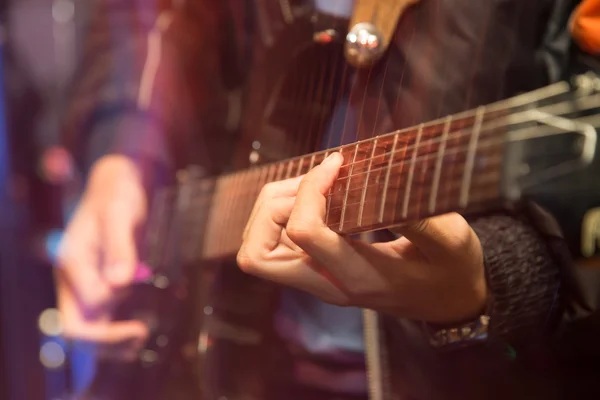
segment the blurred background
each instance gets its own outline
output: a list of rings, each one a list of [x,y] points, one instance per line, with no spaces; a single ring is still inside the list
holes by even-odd
[[[52,399],[64,390],[67,380],[64,347],[58,338],[51,269],[50,265],[70,202],[68,198],[70,188],[77,191],[69,156],[60,146],[58,133],[65,90],[73,71],[80,47],[77,38],[86,18],[86,0],[81,0],[2,0],[0,4],[1,18],[0,35],[1,45],[2,101],[0,105],[0,185],[2,192],[0,258],[0,354],[0,399]]]

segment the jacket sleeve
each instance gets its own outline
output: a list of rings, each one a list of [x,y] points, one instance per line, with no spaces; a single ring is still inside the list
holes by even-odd
[[[490,333],[493,337],[509,343],[525,338],[538,337],[552,330],[561,309],[561,297],[564,293],[561,286],[561,270],[571,267],[569,253],[559,235],[544,228],[549,216],[542,215],[536,206],[530,205],[512,213],[497,214],[479,218],[471,223],[480,240],[483,251],[486,274],[490,295],[490,303],[487,311],[491,318],[490,325]]]
[[[192,139],[192,134],[202,129],[203,112],[215,115],[215,109],[223,105],[218,48],[218,41],[215,36],[220,17],[219,2],[179,2],[126,0],[93,0],[89,5],[89,21],[86,28],[83,55],[71,88],[63,132],[65,143],[73,153],[84,172],[101,156],[111,153],[118,153],[130,156],[152,175],[153,168],[169,169],[178,168],[190,162],[186,149]],[[169,3],[183,3],[175,7]]]

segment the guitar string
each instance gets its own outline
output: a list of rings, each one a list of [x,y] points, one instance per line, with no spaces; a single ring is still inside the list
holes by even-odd
[[[333,90],[335,71],[338,70],[343,50],[343,46],[334,46],[334,51],[326,51],[327,55],[325,63],[319,63],[319,70],[322,77],[319,87],[317,98],[316,104],[319,106],[319,114],[316,119],[322,120],[317,124],[321,127],[316,130],[313,127],[313,114],[311,114],[307,132],[308,141],[303,148],[303,153],[308,152],[309,144],[313,146],[313,150],[318,149],[321,144],[323,123],[332,111],[324,112],[332,109],[332,104],[328,104],[321,96],[324,92],[323,88],[325,83],[325,78],[328,70],[331,71],[333,76],[329,76],[331,90]],[[338,18],[333,18],[332,28],[337,36],[340,22]],[[326,49],[333,43],[337,41],[338,37],[331,37],[328,43],[324,44]],[[336,0],[336,9],[339,9],[342,0]],[[333,71],[329,68],[331,64],[334,64]],[[327,100],[331,101],[331,97]],[[323,33],[327,35],[330,33]]]
[[[529,101],[531,95],[540,95],[535,91],[498,102],[486,106],[487,111],[486,114],[496,114],[514,108],[518,110],[504,116],[508,118],[530,110],[527,110],[528,107],[542,100],[545,100],[565,94],[565,92],[561,92],[562,89],[555,84],[547,87],[542,90],[542,94],[546,90],[554,94],[541,96]],[[475,110],[470,110],[453,115],[454,121],[453,123],[464,122],[470,119]],[[393,135],[398,135],[416,130],[416,127],[408,127],[397,131],[381,135],[380,134],[379,138],[391,137]],[[445,120],[443,117],[439,119],[423,124],[424,129],[431,128],[439,128]],[[310,156],[313,154],[317,156],[338,150],[343,147],[352,146],[356,145],[356,142],[345,146],[340,146],[317,152],[307,155]],[[563,104],[569,104],[571,100],[564,100],[552,106],[557,106]],[[292,161],[306,157],[308,156],[302,156],[291,158],[282,162]],[[250,170],[258,168],[264,168],[274,163],[272,163],[250,168]],[[224,179],[235,173],[224,174],[218,179]],[[359,142],[361,144],[369,141],[370,139]],[[523,99],[527,100],[524,102],[519,102]],[[590,98],[590,94],[584,96]],[[519,110],[521,108],[526,110]]]
[[[307,85],[304,80],[310,72],[302,69],[301,65],[303,58],[305,48],[299,49],[292,49],[291,68],[291,72],[286,73],[285,76],[283,88],[287,85],[292,85],[293,92],[289,97],[285,98],[285,109],[286,120],[293,122],[290,125],[291,132],[286,132],[283,143],[283,154],[287,157],[297,155],[297,139],[300,132],[298,129],[299,122],[297,118],[303,111],[303,107],[297,105],[306,103],[306,99],[302,97],[305,89]],[[288,116],[291,111],[293,114]]]
[[[471,125],[466,128],[455,130],[448,134],[448,139],[453,138],[460,140],[468,138],[472,132]],[[493,122],[497,122],[498,119],[508,119],[509,117],[501,116],[501,117],[487,121],[484,124],[481,131],[484,134],[492,130],[504,127],[501,124],[495,125],[490,124]],[[426,147],[422,144],[418,147],[413,143],[396,149],[394,155],[408,151],[420,150]],[[284,161],[282,163],[298,161],[304,163],[314,154],[320,156],[323,152],[310,154]],[[441,143],[442,136],[435,137],[432,137],[432,144],[436,144]],[[380,136],[380,138],[388,136],[400,135],[401,131],[391,134]],[[389,155],[392,153],[390,152],[381,153],[376,158]],[[358,161],[359,163],[368,161],[372,158],[368,157]],[[345,148],[350,147],[355,147],[356,143],[342,146],[340,146]],[[273,164],[267,164],[266,166],[254,167],[258,169],[263,168],[268,168]],[[329,149],[328,152],[340,151],[340,148],[335,148],[333,149]],[[536,122],[538,119],[532,119],[530,120],[526,120],[523,122]],[[351,165],[349,164],[343,164],[342,168]],[[410,138],[404,143],[407,143],[414,138]],[[361,143],[368,144],[368,140]],[[600,102],[598,102],[597,106],[600,106]],[[518,114],[519,113],[515,113],[510,116]],[[405,138],[401,138],[400,140],[405,140]]]
[[[487,151],[491,155],[499,154],[491,152],[490,151],[504,144],[505,142],[496,138],[488,138],[482,141],[479,150]],[[465,144],[459,147],[453,148],[446,153],[446,156],[450,156],[468,152],[468,144]],[[421,155],[415,159],[415,165],[437,159],[435,154]],[[362,175],[363,173],[357,173],[359,174],[352,175],[336,180],[336,183]],[[383,166],[371,170],[372,174],[380,171],[387,170],[387,166]],[[392,169],[391,172],[392,176],[403,176],[405,172],[397,172],[397,170]],[[355,190],[364,188],[364,186],[354,186],[349,190]],[[395,163],[390,166],[393,168],[402,164],[400,163]],[[345,189],[339,192],[333,194],[338,195],[341,193],[345,193]],[[244,191],[241,195],[245,196],[250,191]]]
[[[313,45],[319,39],[313,34],[312,40],[313,44],[309,51],[308,56],[311,60],[316,59],[322,62],[310,62],[309,67],[310,74],[309,93],[306,98],[297,108],[301,108],[308,111],[308,119],[303,113],[299,113],[300,119],[295,127],[295,135],[298,145],[293,155],[306,153],[312,150],[309,146],[313,140],[313,136],[314,132],[311,128],[315,117],[315,112],[321,104],[319,98],[322,91],[323,82],[324,78],[320,79],[318,84],[314,82],[315,76],[323,76],[325,69],[325,65],[329,64],[328,57],[324,59],[328,61],[321,60],[321,50],[320,43]],[[317,93],[312,93],[316,90]]]
[[[473,191],[470,196],[471,200],[472,201],[478,197],[477,195],[477,191]],[[496,144],[502,144],[505,142],[502,140],[498,140],[496,137]],[[492,181],[490,180],[491,182],[496,184],[498,183],[498,179],[497,178]],[[424,204],[420,198],[420,203],[418,203],[422,205]],[[486,141],[493,141],[494,138],[490,138],[490,139]],[[431,156],[430,154],[430,158],[434,158]],[[481,184],[481,181],[477,183]],[[411,204],[415,204],[413,201]],[[247,210],[248,213],[251,210]],[[482,182],[485,183],[485,180]],[[463,145],[463,149],[464,151],[464,147]],[[356,188],[353,189],[356,190]],[[353,205],[356,203],[352,204]]]
[[[490,1],[484,5],[486,11],[481,23],[481,31],[475,28],[478,24],[473,22],[472,26],[475,32],[474,32],[480,40],[477,43],[473,53],[473,62],[469,63],[470,67],[468,83],[463,103],[463,109],[467,109],[471,108],[471,98],[473,94],[473,90],[475,85],[475,80],[477,72],[480,68],[482,61],[482,56],[484,48],[484,42],[487,42],[487,39],[490,32],[490,22],[491,10],[493,5]],[[443,203],[442,207],[447,206],[449,190],[448,182],[443,182],[439,190]],[[454,163],[451,163],[448,167],[451,174],[456,167]],[[450,142],[458,140],[458,138],[448,134]]]
[[[478,152],[487,148],[492,148],[495,146],[503,145],[506,141],[504,138],[492,137],[488,137],[481,140]],[[460,153],[461,151],[468,150],[468,144],[465,144],[459,147],[448,150],[447,156],[456,153]],[[416,159],[416,162],[421,162],[425,160],[433,160],[438,156],[434,153],[432,153],[427,155],[421,156]],[[372,171],[387,169],[386,167],[381,167]],[[400,165],[397,163],[393,165],[394,167]],[[355,186],[352,190],[356,190]],[[354,175],[352,175],[348,178],[350,178]],[[544,128],[539,128],[542,130]]]
[[[485,185],[494,185],[494,188],[497,188],[498,182],[497,178],[490,179],[487,175],[484,179],[476,180],[476,187],[470,191],[470,204],[468,207],[478,206],[482,200],[494,200],[496,197],[490,197],[490,193],[489,188]],[[370,227],[377,226],[381,229],[385,228],[385,222],[389,226],[407,221],[419,219],[419,215],[415,214],[416,202],[409,203],[409,212],[406,218],[388,218],[384,219],[384,224],[378,223],[363,224],[360,231],[368,231]],[[236,233],[239,233],[241,239],[241,230],[246,223],[251,211],[250,208],[246,210],[246,217],[237,221],[237,228],[233,231],[213,231],[213,234],[217,235],[221,234],[226,236],[230,239],[237,236]],[[225,246],[220,249],[208,249],[209,252],[217,253],[222,252],[222,249],[231,249],[235,251],[239,246],[226,241]],[[456,206],[446,210],[439,209],[440,212],[460,211],[460,207]],[[338,223],[334,220],[329,226],[335,227]],[[359,203],[350,203],[346,207],[354,206]],[[347,220],[346,227],[350,223],[354,222],[354,220]],[[426,203],[422,202],[421,205],[426,210]],[[461,184],[456,181],[458,183],[453,187],[459,188]],[[347,231],[352,230],[352,225]],[[438,215],[437,211],[434,215]]]
[[[427,15],[428,22],[434,21],[425,25],[429,27],[428,37],[433,39],[426,41],[420,50],[413,65],[415,67],[424,60],[430,63],[437,59],[436,54],[440,53],[436,42],[435,44],[436,31],[440,31],[442,26],[437,19],[439,16],[439,1],[427,4],[422,4],[418,10],[424,19]],[[426,105],[431,103],[432,107],[435,100],[435,92],[432,87],[427,85],[430,80],[419,79],[415,77],[409,81],[410,88],[408,92],[417,96],[419,106],[417,108],[419,112],[412,113],[411,125],[421,123],[426,120],[431,118],[424,116],[424,110],[430,109]],[[414,176],[415,166],[412,162],[418,154],[421,148],[428,152],[432,144],[429,137],[423,135],[422,126],[418,131],[416,140],[420,141],[411,153],[411,161],[407,158],[402,159],[400,169],[404,170],[406,164],[410,163],[408,180],[406,196],[414,196],[419,200],[422,195],[422,189],[418,187],[411,193],[413,186],[413,179],[420,179]],[[443,90],[438,102],[442,104],[447,90]],[[390,173],[390,179],[394,185],[397,181],[396,177]],[[396,213],[400,211],[398,208],[393,208],[394,218]],[[434,12],[428,12],[427,7],[434,7]],[[397,203],[399,199],[396,195],[393,203]],[[387,197],[387,192],[383,192],[383,197]],[[390,162],[387,167],[393,167]],[[404,213],[408,210],[401,210]],[[412,60],[407,60],[407,62],[412,62]],[[385,208],[381,211],[385,213]],[[463,106],[462,109],[467,108]]]
[[[493,146],[503,145],[507,141],[503,138],[493,137],[487,137],[481,141],[479,151],[483,150],[487,148],[493,148]],[[426,156],[422,156],[417,159],[417,162],[421,162],[424,158],[432,159],[436,159],[436,154],[432,153]],[[464,150],[468,144],[465,144],[459,148],[455,148],[451,150],[448,154],[452,154],[459,151]],[[588,123],[592,123],[594,125],[598,125],[598,120],[593,120]],[[545,128],[541,127],[537,130],[544,131]],[[387,167],[382,167],[379,169],[383,169]],[[536,135],[532,135],[532,137],[536,137]]]
[[[368,201],[364,202],[358,200],[350,202],[346,205],[346,210],[353,210],[351,214],[352,217],[346,221],[349,224],[356,224],[360,221],[356,217],[362,208],[367,219],[363,219],[362,223],[367,226],[375,224],[389,224],[409,220],[414,220],[426,216],[438,215],[447,211],[468,212],[474,208],[481,205],[481,199],[497,201],[500,195],[498,189],[500,180],[497,174],[489,173],[474,181],[476,188],[469,190],[469,203],[465,205],[460,205],[460,193],[462,186],[459,179],[451,181],[450,186],[452,190],[449,202],[443,207],[438,207],[432,212],[428,211],[427,203],[429,199],[413,197],[406,205],[406,214],[389,213],[394,210],[402,208],[405,204],[404,202],[396,203],[387,203],[386,213],[380,217],[378,209],[381,205],[381,197],[370,197]],[[331,215],[338,216],[341,212],[342,206],[336,204],[330,208]],[[339,220],[333,217],[332,220],[328,225],[335,225]],[[426,185],[421,186],[426,189]],[[362,226],[354,225],[359,228]]]
[[[325,83],[326,67],[332,64],[332,52],[327,51],[325,57],[325,62],[320,62],[318,65],[318,69],[319,81],[316,86],[316,91],[314,103],[316,106],[311,111],[308,123],[308,127],[301,131],[309,133],[304,135],[306,138],[303,142],[302,151],[305,152],[310,151],[309,146],[313,146],[313,150],[318,144],[318,140],[319,132],[317,132],[314,126],[315,122],[319,119],[324,112],[323,108],[328,108],[323,98]],[[319,51],[324,51],[320,46]],[[323,45],[328,48],[328,44]],[[318,56],[323,56],[320,52]]]
[[[416,33],[416,27],[420,25],[421,13],[416,10],[414,3],[412,6],[405,10],[397,22],[397,26],[390,40],[390,47],[392,46],[397,35],[402,35],[397,31],[407,24],[412,24],[412,28],[408,37],[407,54],[411,54],[412,48],[414,44]],[[390,60],[393,54],[389,49],[384,56],[384,71],[373,124],[373,130],[370,135],[375,137],[375,130],[378,126],[378,119],[381,106],[384,101],[383,90],[386,85]],[[388,117],[392,126],[397,125],[394,116],[397,109],[404,84],[406,75],[405,73],[407,66],[405,61],[402,66],[400,74],[399,84],[393,109],[387,104]],[[391,181],[393,185],[395,177],[388,173],[386,180],[387,185]],[[406,152],[406,148],[403,149],[401,170],[403,169]],[[398,140],[398,136],[394,136],[394,140],[392,152],[395,148]],[[393,201],[396,202],[398,194],[394,193],[394,197]],[[400,19],[403,19],[402,24],[400,24]],[[387,194],[383,194],[385,197]]]
[[[330,148],[332,143],[336,143],[337,146],[343,145],[347,131],[348,121],[350,115],[350,111],[353,105],[353,97],[355,94],[355,89],[357,69],[346,61],[343,61],[344,65],[343,81],[339,92],[337,101],[334,105],[334,110],[339,111],[335,109],[344,103],[343,116],[341,127],[337,127],[340,133],[338,143],[334,142],[336,135],[336,131],[333,124],[338,125],[338,120],[330,120],[330,128],[327,133],[328,137],[328,141],[327,148]],[[345,59],[345,49],[342,54]],[[350,140],[351,143],[356,140]]]
[[[489,137],[481,139],[477,148],[478,151],[488,149],[488,148],[492,149],[496,146],[506,144],[506,138]],[[469,143],[463,143],[458,146],[450,148],[446,152],[444,157],[460,154],[461,152],[465,152],[469,150]],[[437,153],[433,152],[428,154],[418,155],[415,159],[415,165],[426,161],[437,160]],[[371,173],[388,170],[388,165],[393,168],[402,165],[403,161],[402,160],[396,163],[388,164],[386,161],[384,166],[371,169]],[[350,178],[358,177],[367,173],[367,171],[363,171],[358,173],[344,176],[335,180],[333,185],[339,182],[342,182]],[[243,194],[249,193],[254,189],[250,189]],[[391,174],[395,174],[395,172],[392,168]],[[391,155],[390,151],[384,155]],[[352,190],[357,189],[354,186]],[[400,151],[396,153],[397,155]]]
[[[481,140],[477,150],[492,149],[499,145],[503,145],[507,142],[502,139],[498,140],[497,138],[490,138],[485,140]],[[469,143],[456,147],[454,147],[446,151],[445,157],[460,154],[469,150]],[[437,160],[437,153],[430,153],[416,157],[414,165],[416,170],[416,164]],[[346,176],[342,178],[338,178],[334,181],[334,185],[339,182],[343,182],[349,179],[362,176],[368,172],[366,171]],[[388,167],[387,162],[386,165],[381,167],[377,167],[370,170],[371,173],[382,171],[387,171]],[[393,168],[401,165],[403,161],[389,164],[389,167]],[[392,168],[392,174],[394,173]]]
[[[295,103],[294,110],[296,115],[292,118],[295,122],[293,126],[293,133],[289,135],[290,132],[286,132],[286,137],[289,137],[291,144],[291,154],[294,155],[305,153],[310,150],[303,147],[304,140],[307,135],[304,135],[304,124],[306,120],[306,113],[311,111],[308,109],[314,105],[311,97],[313,88],[310,82],[314,80],[315,70],[314,63],[311,63],[307,66],[302,64],[302,62],[295,62],[301,65],[303,70],[296,74],[295,81],[300,85],[301,93],[300,97]],[[313,59],[316,55],[310,52],[315,50],[312,48],[303,50]],[[306,54],[302,58],[304,62],[307,59]],[[298,68],[297,64],[294,68]]]
[[[437,173],[440,175],[437,179],[438,184],[435,202],[439,196],[439,192],[444,189],[445,181],[441,179],[442,172],[441,163],[442,165],[446,149],[448,147],[448,136],[452,127],[453,118],[451,115],[446,117],[446,119],[442,133],[440,147],[438,151],[440,156],[437,161],[441,164]],[[447,26],[447,23],[440,11],[440,2],[435,2],[435,11],[434,16],[436,23],[432,25],[438,28],[437,33],[438,33],[437,37],[440,37],[439,31],[444,32]],[[443,111],[448,93],[448,91],[443,91],[440,97],[435,117],[443,115]],[[382,217],[385,213],[385,198],[380,207],[380,214]],[[387,168],[392,168],[393,155],[390,158],[390,164]],[[437,19],[442,19],[440,24]],[[428,141],[429,145],[431,146],[431,141]],[[394,200],[397,201],[397,196]]]
[[[470,201],[467,209],[477,206],[481,199],[495,200],[496,196],[491,196],[490,193],[496,194],[489,189],[497,190],[499,181],[497,177],[490,177],[491,174],[487,174],[482,178],[476,179],[474,187],[470,192]],[[219,229],[218,225],[212,232],[211,235],[217,236],[221,235],[230,239],[239,236],[241,239],[241,231],[246,224],[252,208],[246,208],[244,218],[240,217],[234,224],[236,228],[228,230]],[[394,222],[394,224],[409,220],[415,220],[415,209],[416,202],[410,202],[408,209],[408,213],[406,218],[384,218],[384,222]],[[457,206],[446,210],[439,208],[435,215],[441,212],[460,211],[461,208]],[[459,189],[461,185],[460,180],[455,180],[454,188]],[[361,203],[348,203],[346,207],[354,206]],[[367,228],[373,224],[365,224],[362,228]],[[225,246],[229,246],[229,241],[224,241]],[[337,225],[335,220],[330,224],[333,226]],[[426,206],[426,202],[422,202],[420,206]],[[458,205],[458,193],[455,197]],[[367,206],[373,202],[366,202]],[[354,220],[347,220],[348,224]],[[334,205],[333,209],[337,208]]]
[[[480,182],[477,184],[481,184],[481,182],[485,183],[485,182],[489,181],[497,185],[499,181],[498,182],[498,177],[497,175],[493,181],[488,180],[490,179],[485,179],[481,180],[480,178]],[[502,141],[498,140],[498,138],[493,138],[491,138],[487,141],[492,141],[492,142],[496,139],[496,144],[503,144]],[[473,199],[477,196],[474,195],[477,193],[477,190],[473,191],[472,190],[471,199]],[[595,119],[593,123],[595,125],[599,125],[599,120],[597,119]]]
[[[483,146],[486,147],[490,147],[496,145],[502,145],[504,141],[498,140],[498,138],[490,138],[486,140],[488,146]],[[594,125],[599,125],[598,120],[599,119],[595,119],[593,122]],[[482,182],[484,183],[488,180],[484,179],[482,180],[480,179],[478,185]],[[494,181],[492,182],[498,183],[498,176],[496,176]],[[472,193],[471,197],[474,197],[473,193],[477,193],[477,190],[473,190]],[[496,153],[497,156],[500,153]],[[464,151],[464,146],[463,149]]]
[[[343,46],[336,46],[334,69],[330,77],[328,76],[330,82],[328,92],[328,103],[327,103],[329,112],[322,115],[319,124],[318,132],[319,132],[323,135],[329,133],[325,131],[327,128],[327,117],[334,109],[334,98],[336,98],[339,92],[343,88],[345,76],[345,68],[342,73],[341,80],[338,85],[336,94],[334,89],[336,81],[335,77],[340,68],[342,62],[343,52]],[[315,144],[316,148],[320,148],[324,139],[322,136],[317,139]],[[331,136],[328,135],[326,147],[331,147],[330,144]]]
[[[422,13],[415,11],[418,5],[419,4],[414,4],[404,13],[413,18],[405,18],[404,23],[412,22],[412,28],[407,47],[407,53],[411,55],[415,39],[417,26],[425,26],[421,22],[421,15]],[[400,78],[398,87],[400,88],[404,87],[405,80],[406,76],[406,64],[404,64],[401,70]],[[391,111],[393,116],[398,108],[402,91],[398,90],[396,95],[396,99],[394,107]],[[389,55],[386,59],[386,65],[389,61]]]
[[[519,2],[516,8],[514,15],[511,15],[510,19],[514,21],[513,29],[507,30],[509,36],[509,40],[503,42],[503,46],[500,47],[506,49],[506,55],[504,59],[507,59],[513,55],[517,41],[517,29],[514,29],[519,26],[523,12],[525,2]],[[496,98],[502,98],[506,89],[505,83],[509,72],[506,67],[504,71],[500,80],[503,83],[498,86],[498,92]],[[511,10],[514,8],[510,8]]]

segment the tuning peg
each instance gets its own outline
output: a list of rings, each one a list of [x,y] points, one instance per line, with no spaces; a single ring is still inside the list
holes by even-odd
[[[347,60],[352,64],[358,67],[370,66],[377,62],[381,57],[385,50],[382,40],[382,34],[374,24],[366,22],[362,22],[353,26],[346,37],[346,52]]]

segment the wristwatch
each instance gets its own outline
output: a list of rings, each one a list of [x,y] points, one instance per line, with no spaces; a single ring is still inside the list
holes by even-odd
[[[480,316],[474,321],[453,327],[441,328],[436,328],[424,322],[424,330],[428,336],[429,342],[433,347],[440,349],[452,349],[464,347],[485,341],[488,337],[488,332],[490,321],[490,317],[484,314]]]

